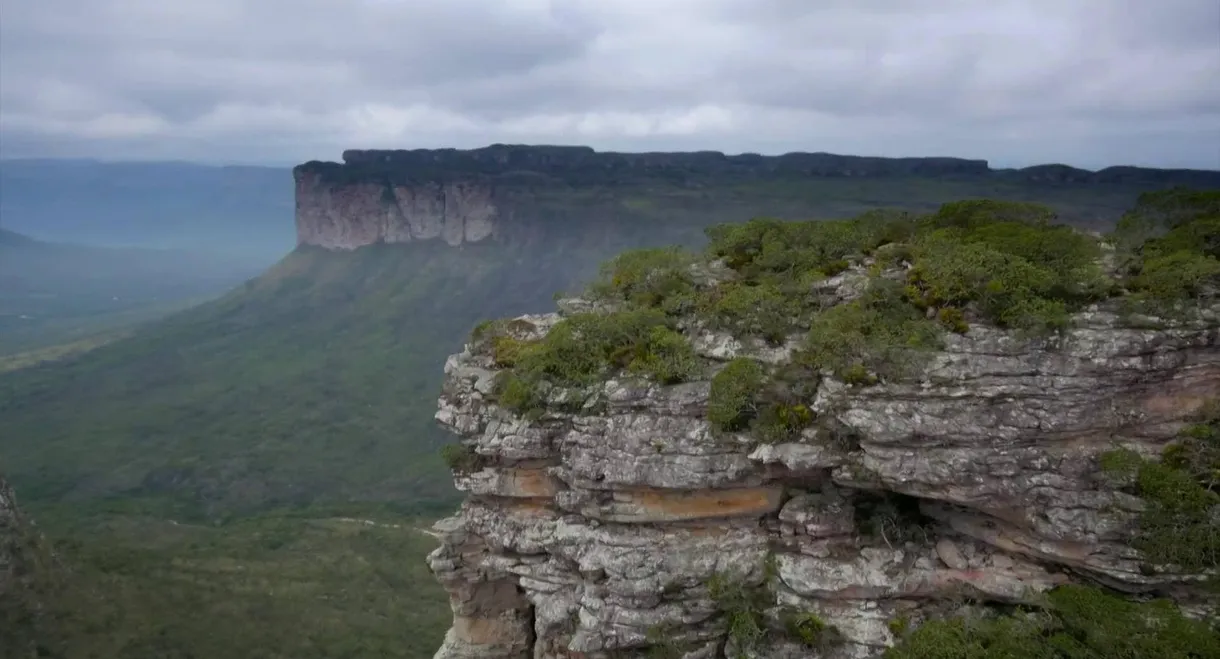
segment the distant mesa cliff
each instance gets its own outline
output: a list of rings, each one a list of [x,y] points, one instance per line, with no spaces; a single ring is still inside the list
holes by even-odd
[[[987,161],[945,157],[913,158],[880,158],[817,153],[792,153],[776,156],[752,154],[730,155],[712,151],[669,153],[632,153],[598,152],[589,147],[496,145],[478,149],[345,150],[342,163],[312,161],[295,167],[297,244],[345,250],[379,242],[394,243],[439,239],[452,246],[486,240],[500,234],[504,219],[512,213],[504,191],[658,184],[697,189],[767,180],[913,178],[939,178],[1047,185],[1116,185],[1220,187],[1220,171],[1111,167],[1096,172],[1055,164],[1015,170],[992,170]]]

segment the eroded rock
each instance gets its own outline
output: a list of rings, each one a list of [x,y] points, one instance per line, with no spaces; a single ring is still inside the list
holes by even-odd
[[[1057,585],[1084,578],[1132,592],[1168,591],[1191,576],[1145,570],[1130,541],[1141,501],[1106,484],[1099,474],[1098,455],[1120,445],[1151,455],[1170,440],[1206,400],[1220,395],[1220,344],[1213,321],[1165,330],[1131,329],[1110,311],[1093,309],[1077,315],[1075,328],[1056,341],[1025,340],[983,325],[950,337],[918,373],[886,383],[854,387],[827,376],[808,405],[819,417],[851,432],[853,443],[837,442],[815,427],[786,443],[769,444],[714,431],[705,419],[709,386],[706,380],[665,387],[628,376],[608,381],[591,394],[600,404],[573,414],[552,410],[530,422],[495,404],[493,364],[469,349],[449,359],[437,419],[489,464],[456,480],[471,497],[456,516],[437,525],[444,544],[430,557],[432,568],[453,595],[455,623],[437,659],[636,656],[661,638],[685,650],[687,658],[716,656],[725,635],[709,584],[723,578],[767,593],[770,620],[780,631],[785,610],[815,615],[839,634],[833,647],[813,649],[787,637],[748,657],[875,657],[894,641],[890,621],[931,617],[954,601],[1028,603]],[[769,364],[789,360],[796,342],[770,348],[701,329],[692,342],[712,373],[725,361],[744,353]],[[846,274],[822,284],[822,292],[838,301],[858,294],[858,276]],[[532,317],[540,335],[559,319]],[[881,494],[900,505],[877,505]]]

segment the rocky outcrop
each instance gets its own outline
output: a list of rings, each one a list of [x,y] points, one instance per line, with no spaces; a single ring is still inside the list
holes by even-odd
[[[536,213],[514,213],[514,201],[523,195],[532,205],[537,199],[531,192],[545,188],[570,197],[573,188],[608,188],[635,186],[648,190],[667,186],[699,190],[763,180],[822,178],[943,178],[986,183],[992,179],[1031,185],[1119,185],[1145,189],[1178,185],[1220,187],[1220,172],[1197,170],[1166,170],[1116,166],[1096,172],[1060,165],[1046,165],[1017,170],[991,170],[985,160],[950,158],[879,158],[817,153],[792,153],[776,156],[752,154],[730,155],[712,151],[677,153],[629,153],[599,152],[587,147],[494,145],[479,149],[345,150],[342,163],[312,161],[295,167],[297,244],[349,250],[368,244],[436,240],[454,246],[505,236],[509,226],[533,220]],[[802,212],[820,214],[828,210],[802,197]],[[563,206],[559,214],[578,219],[590,212]],[[623,200],[611,197],[600,202],[614,209]],[[752,212],[772,212],[763,203]]]
[[[435,525],[443,544],[429,558],[431,568],[450,593],[455,621],[435,659],[601,658],[643,656],[648,648],[667,647],[675,658],[717,657],[733,646],[714,594],[716,580],[764,590],[773,623],[782,629],[784,610],[811,613],[835,631],[833,642],[814,647],[794,638],[772,643],[756,657],[875,657],[894,641],[897,626],[938,616],[968,598],[994,603],[1023,603],[1058,585],[1075,581],[1099,583],[1130,593],[1158,592],[1185,600],[1196,575],[1150,569],[1130,544],[1142,501],[1114,486],[1099,466],[1099,455],[1122,446],[1150,456],[1161,449],[1207,399],[1220,396],[1220,308],[1204,309],[1201,319],[1169,329],[1142,329],[1123,322],[1113,309],[1102,304],[1076,314],[1074,328],[1055,340],[1032,340],[982,325],[949,337],[916,374],[892,381],[858,387],[825,376],[808,402],[820,421],[789,442],[769,444],[714,431],[705,418],[710,386],[708,379],[667,386],[623,376],[579,393],[551,390],[548,411],[530,420],[510,413],[493,400],[498,370],[492,358],[472,345],[449,359],[437,420],[458,435],[469,454],[455,481],[468,498],[456,515]],[[737,355],[784,364],[796,342],[776,349],[703,330],[691,341],[712,372]],[[568,311],[524,318],[513,324],[521,340],[544,336]],[[859,276],[850,271],[822,284],[844,300],[857,294]],[[560,310],[587,309],[581,301],[565,301]]]

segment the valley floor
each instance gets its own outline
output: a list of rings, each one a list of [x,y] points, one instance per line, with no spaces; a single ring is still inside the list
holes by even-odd
[[[195,523],[140,514],[138,501],[118,501],[86,511],[70,504],[36,506],[27,511],[50,542],[65,578],[58,582],[41,625],[41,657],[151,659],[246,657],[251,659],[372,657],[429,658],[439,645],[451,618],[446,595],[429,573],[424,558],[437,542],[424,532],[431,520],[390,516],[375,509],[276,511],[219,522]],[[27,648],[5,648],[0,640],[0,656],[22,657]],[[8,629],[0,638],[15,639],[20,634]]]

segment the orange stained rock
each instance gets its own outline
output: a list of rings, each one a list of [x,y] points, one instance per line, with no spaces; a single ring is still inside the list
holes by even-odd
[[[672,521],[696,519],[763,515],[778,510],[782,496],[782,486],[689,491],[668,491],[656,489],[640,489],[615,492],[613,501],[603,518],[641,521]]]

